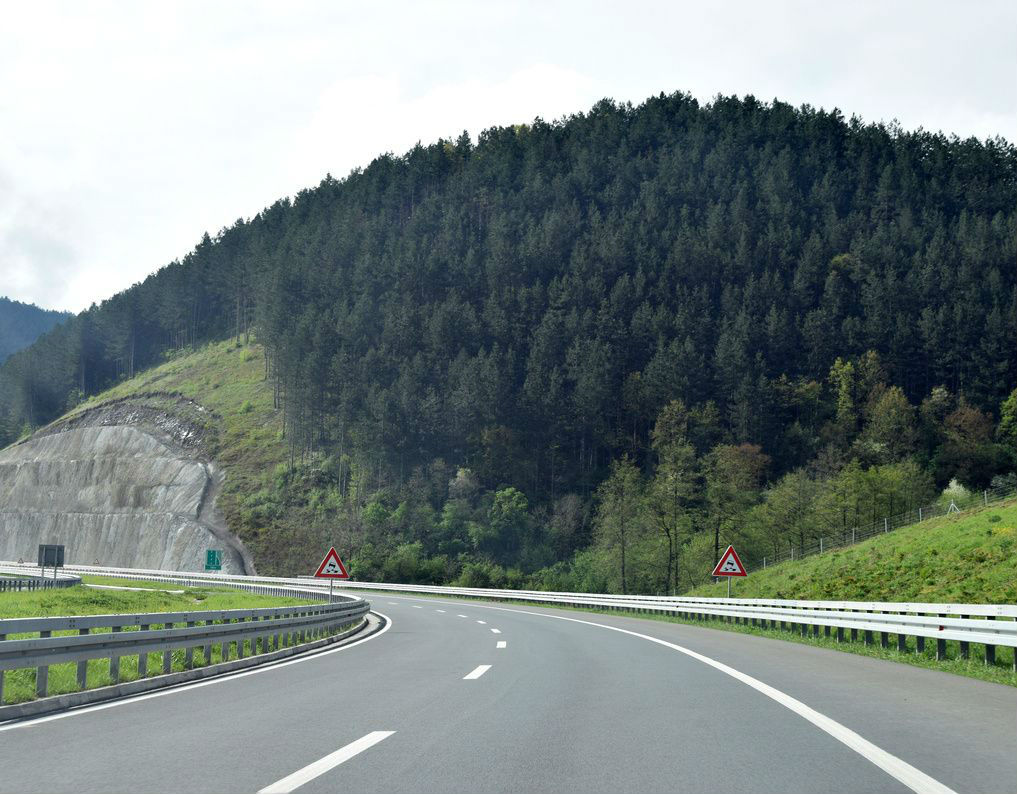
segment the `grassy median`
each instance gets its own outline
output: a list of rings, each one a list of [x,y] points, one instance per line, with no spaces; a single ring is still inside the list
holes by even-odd
[[[85,576],[82,585],[59,589],[0,593],[0,619],[69,616],[183,612],[308,605],[309,599],[263,595],[234,589],[213,587],[190,588],[179,584],[150,581],[133,581],[111,578]],[[3,703],[10,704],[33,700],[36,696],[36,668],[4,671]],[[49,666],[48,695],[78,692],[76,662]],[[111,684],[109,658],[88,661],[88,690]],[[139,655],[120,658],[118,682],[138,680]],[[212,646],[212,656],[206,661],[201,647],[194,650],[192,668],[221,662],[220,646]],[[148,677],[163,673],[162,652],[148,654]],[[184,649],[172,651],[172,672],[185,670],[186,659]],[[38,633],[8,635],[8,640],[38,637]],[[75,630],[54,632],[55,636],[76,634]],[[251,641],[246,641],[246,655],[252,654]],[[111,628],[95,628],[92,633],[108,632]],[[111,586],[116,588],[92,588],[85,584]],[[119,590],[120,587],[140,590]],[[125,631],[139,627],[124,627]]]

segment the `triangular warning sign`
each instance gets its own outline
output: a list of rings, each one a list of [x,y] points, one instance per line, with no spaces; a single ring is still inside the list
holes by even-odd
[[[727,549],[721,557],[713,571],[712,576],[747,576],[747,573],[736,552],[733,547],[729,545]]]
[[[343,563],[339,557],[333,546],[326,555],[317,570],[314,576],[320,578],[349,579],[349,575]]]

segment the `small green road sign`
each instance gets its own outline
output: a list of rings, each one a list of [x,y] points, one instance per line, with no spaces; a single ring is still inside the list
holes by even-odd
[[[222,569],[222,550],[208,549],[206,552],[205,571],[218,571]]]

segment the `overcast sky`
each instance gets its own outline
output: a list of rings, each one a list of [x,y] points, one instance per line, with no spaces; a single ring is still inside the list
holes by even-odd
[[[705,101],[720,92],[839,109],[846,115],[982,138],[998,135],[1017,141],[1017,6],[1016,2],[703,2],[506,2],[304,3],[208,2],[0,2],[0,295],[73,311],[110,296],[192,249],[204,231],[214,232],[332,174],[340,178],[385,150],[402,153],[416,143],[540,117],[549,120],[587,109],[602,96],[638,103],[651,94],[684,90]]]

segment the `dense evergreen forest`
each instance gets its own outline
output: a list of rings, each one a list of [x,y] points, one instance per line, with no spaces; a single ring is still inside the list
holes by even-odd
[[[322,527],[341,528],[359,577],[659,592],[701,583],[719,545],[736,540],[749,559],[933,499],[952,481],[972,490],[1010,482],[1017,446],[1017,149],[1002,139],[978,141],[844,119],[839,112],[720,96],[707,106],[680,92],[631,107],[606,100],[568,119],[492,129],[382,157],[340,181],[333,178],[202,240],[188,256],[46,334],[0,368],[0,431],[7,442],[57,416],[87,395],[160,360],[169,352],[214,339],[255,337],[268,351],[266,371],[284,418],[291,459],[262,494],[251,495],[244,521],[253,529],[272,530],[288,503],[307,504]]]
[[[41,335],[69,317],[70,313],[43,309],[32,304],[26,304],[0,295],[0,364],[12,353],[28,346]]]

